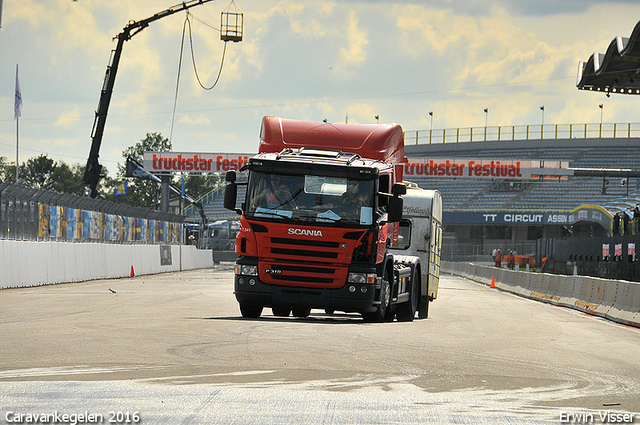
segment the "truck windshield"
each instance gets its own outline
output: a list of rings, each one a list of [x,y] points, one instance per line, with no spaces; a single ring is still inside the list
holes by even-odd
[[[251,172],[249,178],[246,199],[246,216],[256,218],[270,218],[280,220],[326,223],[346,223],[350,225],[372,225],[374,218],[374,180],[350,180],[346,178],[311,175],[297,176]]]

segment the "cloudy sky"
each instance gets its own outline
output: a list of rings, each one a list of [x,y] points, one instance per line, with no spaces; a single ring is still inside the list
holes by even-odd
[[[592,123],[600,122],[600,104],[604,105],[604,122],[639,122],[640,97],[620,95],[605,96],[575,89],[578,61],[586,61],[594,51],[604,52],[615,36],[629,36],[640,17],[640,4],[635,0],[464,0],[329,1],[283,0],[239,0],[234,3],[244,15],[244,37],[242,43],[227,43],[223,70],[217,86],[206,92],[196,80],[186,38],[175,116],[173,112],[185,11],[158,20],[125,44],[104,135],[100,160],[115,176],[116,163],[123,163],[122,151],[155,131],[168,138],[171,133],[174,152],[256,152],[261,117],[268,115],[316,121],[373,123],[377,114],[382,122],[398,122],[406,131],[430,129],[429,111],[433,111],[433,128],[484,127],[486,117],[490,126],[541,124],[541,105],[545,106],[545,124]],[[19,121],[20,162],[43,153],[58,161],[85,164],[90,149],[93,120],[111,50],[116,47],[113,39],[129,21],[140,21],[174,5],[174,0],[4,0],[0,33],[0,155],[15,162],[16,128],[13,109],[16,63],[18,67],[24,107]],[[230,6],[229,0],[218,0],[191,8],[194,50],[198,72],[203,84],[212,85],[220,67],[224,46],[219,31],[221,13]]]

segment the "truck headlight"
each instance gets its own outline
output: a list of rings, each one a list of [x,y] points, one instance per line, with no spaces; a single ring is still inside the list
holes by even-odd
[[[372,273],[349,273],[348,276],[348,282],[352,283],[365,284],[375,284],[376,274]]]
[[[256,265],[244,265],[236,264],[235,267],[235,274],[237,275],[241,275],[258,276],[258,270]]]

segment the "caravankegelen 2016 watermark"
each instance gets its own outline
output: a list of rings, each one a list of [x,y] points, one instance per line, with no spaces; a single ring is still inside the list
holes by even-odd
[[[138,411],[133,412],[125,411],[110,411],[105,415],[98,413],[90,413],[87,411],[79,413],[63,413],[56,411],[46,413],[42,412],[35,413],[35,412],[28,413],[11,411],[7,411],[4,416],[6,423],[15,424],[62,424],[67,425],[90,424],[100,424],[104,423],[113,424],[137,424],[141,422],[141,417]]]

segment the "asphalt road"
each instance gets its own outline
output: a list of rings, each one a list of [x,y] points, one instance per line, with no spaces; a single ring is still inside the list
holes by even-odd
[[[274,317],[267,308],[259,320],[242,319],[232,292],[232,266],[224,263],[213,269],[0,291],[0,419],[8,423],[27,423],[27,414],[50,414],[55,423],[73,423],[73,413],[76,423],[143,423],[298,424],[567,423],[583,414],[589,423],[612,423],[624,413],[640,424],[640,330],[505,293],[448,274],[442,277],[439,298],[430,306],[430,318],[409,323],[364,323],[359,315],[329,314],[317,310],[308,319]]]

